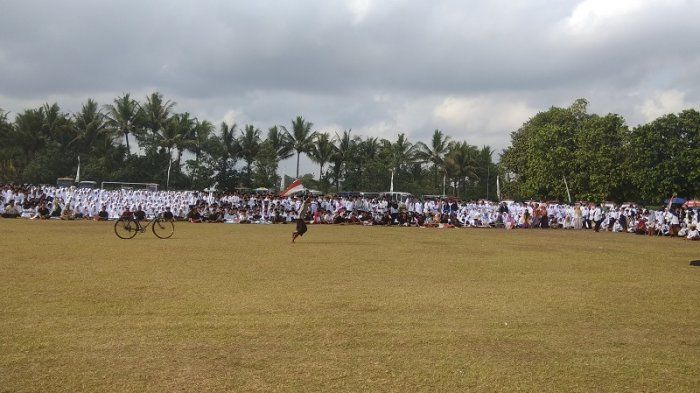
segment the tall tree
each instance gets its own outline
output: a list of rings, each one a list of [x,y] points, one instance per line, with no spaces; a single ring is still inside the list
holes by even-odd
[[[511,146],[504,151],[501,157],[501,167],[514,179],[511,197],[568,200],[564,179],[565,177],[573,198],[597,201],[612,200],[622,201],[629,192],[629,178],[626,161],[628,154],[629,131],[620,116],[611,114],[604,116],[586,113],[587,101],[579,98],[568,108],[553,108],[537,114],[511,135]],[[506,189],[512,188],[509,184]]]
[[[176,154],[175,162],[177,171],[180,171],[182,151],[191,145],[189,137],[192,133],[194,125],[194,121],[186,111],[185,113],[172,115],[166,122],[160,133],[155,135],[156,139],[157,147],[162,148],[166,150],[171,161],[173,160],[172,151],[175,150]]]
[[[8,113],[0,108],[0,182],[13,182],[18,178],[22,163],[20,161],[22,152],[15,139],[14,127],[8,119]]]
[[[138,102],[130,97],[130,94],[127,93],[119,97],[115,98],[112,104],[106,106],[108,124],[117,130],[123,135],[126,145],[128,154],[131,154],[129,135],[136,134],[137,118],[139,111],[139,106]]]
[[[477,157],[478,153],[477,148],[465,142],[452,142],[449,146],[449,151],[445,160],[447,174],[454,183],[456,192],[461,196],[465,196],[465,186],[471,180],[478,180],[477,170],[478,171]]]
[[[351,135],[352,130],[346,130],[341,134],[336,134],[336,146],[335,153],[332,160],[333,165],[332,172],[332,177],[335,183],[337,192],[340,190],[340,184],[341,180],[347,183],[350,168],[361,165],[361,163],[356,160],[356,151],[359,138]]]
[[[269,139],[261,143],[255,159],[255,169],[252,175],[252,178],[255,184],[261,186],[269,188],[275,188],[279,183],[279,176],[277,175],[278,161],[277,151]]]
[[[199,163],[204,150],[209,149],[212,143],[212,134],[214,130],[213,124],[206,120],[202,121],[196,120],[194,126],[192,129],[193,134],[191,137],[191,143],[189,148],[195,155],[195,162]]]
[[[416,154],[417,148],[407,138],[404,133],[399,133],[396,141],[389,146],[391,151],[390,160],[390,169],[394,171],[395,175],[395,184],[409,180],[402,178],[402,173],[406,177],[410,177],[409,169],[416,159]]]
[[[323,169],[325,165],[331,161],[335,152],[335,147],[328,133],[317,133],[314,143],[309,153],[310,158],[316,163],[320,165],[319,174],[319,181],[320,183],[323,176]]]
[[[649,123],[636,127],[631,131],[630,140],[630,151],[627,155],[630,167],[629,172],[634,187],[637,191],[635,197],[641,201],[656,205],[674,193],[679,196],[689,198],[695,198],[700,197],[700,112],[691,108],[678,114],[670,114],[660,117]]]
[[[82,106],[81,111],[74,116],[74,122],[75,136],[69,144],[80,154],[87,155],[95,144],[99,141],[103,144],[111,144],[112,140],[110,131],[107,127],[104,116],[100,110],[98,105],[93,99],[90,99]]]
[[[584,132],[585,126],[585,121],[591,117],[586,112],[587,101],[579,99],[568,108],[560,108],[552,107],[547,111],[539,113],[525,123],[516,131],[511,134],[511,146],[505,149],[501,157],[501,163],[506,172],[513,175],[516,186],[514,198],[523,199],[535,198],[540,199],[562,199],[566,197],[566,191],[562,178],[565,176],[572,179],[570,187],[577,190],[577,181],[574,177],[578,172],[575,168],[576,133]]]
[[[246,125],[242,131],[238,142],[240,149],[241,158],[246,162],[246,182],[248,186],[252,186],[252,165],[259,151],[261,142],[260,135],[260,130],[251,125]]]
[[[168,126],[172,115],[172,111],[176,103],[169,100],[165,100],[160,92],[154,92],[146,98],[146,102],[141,106],[138,116],[139,123],[143,126],[146,132],[141,135],[136,135],[142,138],[144,143],[151,148],[163,147],[162,144],[170,144],[170,149],[175,145],[171,142],[167,143],[163,142],[168,139],[168,136],[164,135],[166,126]],[[168,130],[173,134],[173,129]]]
[[[438,183],[438,173],[441,172],[444,165],[444,158],[448,150],[449,137],[445,136],[442,131],[436,129],[433,134],[430,146],[427,145],[422,142],[416,143],[417,147],[416,155],[419,160],[431,163],[433,170],[433,187],[437,190],[439,186]]]
[[[213,154],[217,163],[217,169],[215,179],[218,183],[220,189],[229,190],[233,190],[236,185],[236,178],[235,167],[238,156],[240,152],[240,146],[236,137],[237,131],[237,126],[235,123],[229,126],[226,122],[222,122],[220,128],[220,134],[215,138],[216,142],[214,145]]]
[[[177,156],[176,160],[178,169],[180,169],[182,155],[184,151],[193,149],[196,143],[195,136],[195,128],[197,124],[197,119],[191,117],[191,116],[187,111],[173,116],[176,124],[177,136],[175,146],[177,149]]]
[[[30,160],[35,154],[44,148],[51,138],[42,132],[42,128],[43,118],[39,109],[28,109],[16,116],[13,129],[10,129],[12,144],[6,146],[15,146],[20,148],[23,154],[25,162]]]
[[[291,126],[292,130],[291,132],[284,127],[282,127],[290,144],[297,155],[296,170],[296,177],[299,178],[299,165],[301,153],[308,153],[313,145],[316,133],[311,130],[313,123],[304,120],[302,116],[297,116],[292,122]]]
[[[288,140],[288,136],[286,132],[281,132],[278,126],[273,126],[268,129],[267,139],[270,143],[270,146],[275,150],[278,162],[279,161],[286,159],[293,155],[293,149],[291,141]]]
[[[69,147],[70,143],[75,137],[75,132],[72,123],[68,114],[61,112],[60,108],[57,103],[49,105],[48,103],[42,106],[39,110],[42,124],[41,126],[42,134],[55,143],[61,152],[64,154]]]

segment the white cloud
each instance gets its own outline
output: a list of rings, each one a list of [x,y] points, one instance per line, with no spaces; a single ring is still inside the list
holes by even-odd
[[[367,16],[369,12],[373,2],[372,0],[347,0],[346,5],[350,11],[353,17],[353,23],[358,24],[362,22]]]
[[[444,129],[455,130],[458,134],[466,136],[468,142],[475,144],[490,144],[503,147],[508,141],[508,134],[537,113],[537,110],[521,100],[495,95],[497,96],[487,96],[465,97],[451,96],[447,97],[433,109],[433,114],[436,124],[441,124]]]
[[[15,112],[56,100],[66,112],[76,112],[89,96],[104,104],[126,91],[141,101],[153,90],[178,103],[175,109],[216,123],[222,119],[242,125],[253,124],[264,131],[274,124],[288,125],[299,114],[322,130],[352,129],[354,135],[393,138],[402,131],[413,141],[427,141],[435,127],[456,139],[465,139],[474,145],[491,144],[496,150],[510,143],[509,133],[537,112],[553,105],[566,106],[579,97],[587,98],[597,113],[619,112],[631,124],[699,101],[700,51],[696,41],[700,33],[698,0],[565,0],[552,2],[547,0],[442,0],[438,2],[391,0],[303,0],[291,2],[211,0],[153,1],[119,0],[54,2],[45,0],[5,2],[0,17],[0,107]]]
[[[584,34],[593,32],[605,26],[609,26],[626,18],[631,18],[642,12],[685,3],[685,0],[584,0],[576,6],[571,14],[566,20],[566,25],[571,33],[578,34]]]
[[[671,113],[677,113],[692,106],[685,101],[685,93],[678,90],[669,90],[667,91],[658,92],[652,97],[647,99],[640,105],[638,107],[639,112],[645,117],[646,121],[651,121],[661,116]]]
[[[224,115],[222,121],[226,122],[229,126],[231,126],[241,120],[242,115],[242,111],[235,109],[229,109]],[[242,124],[238,124],[239,128],[242,127]]]

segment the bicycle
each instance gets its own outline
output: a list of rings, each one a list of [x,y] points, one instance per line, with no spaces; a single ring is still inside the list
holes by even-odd
[[[121,217],[115,222],[114,229],[116,235],[122,239],[131,239],[138,233],[144,233],[150,225],[155,236],[162,239],[170,238],[174,233],[174,224],[173,220],[169,220],[163,219],[161,215],[158,215],[153,218],[143,227],[138,219],[137,221],[134,217]]]

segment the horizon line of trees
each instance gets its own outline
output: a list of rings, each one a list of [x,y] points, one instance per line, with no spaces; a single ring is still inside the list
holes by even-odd
[[[467,198],[486,198],[487,190],[494,196],[496,166],[493,162],[493,152],[489,146],[479,148],[462,141],[452,140],[440,130],[435,130],[430,144],[409,141],[405,134],[399,133],[394,141],[370,136],[360,137],[347,130],[336,132],[314,130],[314,124],[298,115],[287,126],[277,125],[268,128],[266,132],[252,124],[240,125],[222,122],[217,129],[211,122],[194,117],[188,112],[175,112],[175,103],[154,92],[140,102],[127,93],[114,99],[111,104],[101,106],[89,98],[75,114],[64,113],[56,102],[25,110],[10,120],[7,112],[0,110],[0,183],[55,184],[57,178],[74,175],[79,160],[81,164],[81,178],[98,181],[151,182],[173,189],[204,189],[214,185],[221,190],[259,187],[278,188],[280,184],[279,161],[292,157],[296,159],[296,177],[302,177],[307,186],[327,192],[345,190],[388,191],[393,171],[395,189],[419,194],[441,194],[445,192]],[[300,173],[300,158],[304,154],[319,167],[318,176]]]
[[[586,99],[578,99],[568,108],[552,108],[536,115],[511,134],[511,145],[503,151],[498,164],[493,163],[493,150],[488,146],[479,147],[451,138],[436,128],[429,143],[412,142],[401,132],[395,140],[353,135],[351,130],[336,132],[314,130],[313,124],[299,115],[286,126],[274,125],[265,132],[252,124],[240,125],[222,122],[217,129],[212,123],[174,110],[176,103],[153,91],[141,103],[126,93],[103,106],[89,98],[76,114],[64,113],[56,103],[24,110],[11,121],[8,113],[0,109],[0,183],[54,184],[57,178],[74,174],[80,158],[82,178],[99,181],[150,182],[174,189],[204,189],[214,185],[221,190],[232,190],[239,187],[265,187],[275,189],[280,185],[279,161],[296,157],[296,177],[302,177],[307,186],[326,192],[345,190],[360,191],[387,191],[393,172],[395,189],[419,195],[445,193],[468,199],[496,198],[496,176],[500,178],[503,199],[568,200],[564,178],[573,199],[597,201],[608,200],[654,203],[673,194],[690,197],[700,196],[700,113],[693,109],[663,116],[651,122],[630,129],[621,116],[588,114]],[[318,177],[299,173],[300,155],[305,155],[319,166]]]

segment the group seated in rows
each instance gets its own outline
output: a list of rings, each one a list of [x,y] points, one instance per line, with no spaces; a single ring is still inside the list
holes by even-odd
[[[617,206],[583,203],[572,204],[523,202],[462,201],[454,198],[447,199],[431,198],[424,200],[410,197],[400,201],[378,198],[350,197],[327,195],[312,198],[305,221],[312,224],[372,225],[439,228],[496,228],[515,229],[542,228],[622,232],[663,236],[677,236],[697,240],[698,210],[675,206],[670,209],[666,205],[656,209],[644,209],[633,205]],[[283,197],[271,194],[265,195],[229,193],[215,195],[194,191],[161,191],[82,189],[39,186],[0,186],[0,200],[4,207],[2,217],[13,218],[77,220],[75,219],[114,220],[125,216],[143,220],[161,215],[170,219],[200,223],[256,224],[276,224],[293,223],[298,217],[302,201],[301,197]]]

